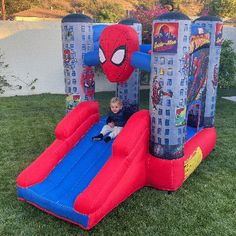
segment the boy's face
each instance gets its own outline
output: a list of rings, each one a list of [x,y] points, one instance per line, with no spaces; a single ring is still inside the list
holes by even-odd
[[[110,103],[110,107],[112,112],[114,113],[118,113],[119,111],[122,107],[120,103],[116,102],[114,103]]]

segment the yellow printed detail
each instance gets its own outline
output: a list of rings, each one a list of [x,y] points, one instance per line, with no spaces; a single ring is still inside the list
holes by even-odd
[[[203,157],[201,148],[199,147],[198,146],[186,161],[184,161],[184,172],[185,174],[184,179],[186,180],[193,172],[201,162]]]
[[[167,42],[163,42],[157,43],[155,41],[154,46],[154,50],[161,47],[168,45],[176,45],[177,44],[177,40],[168,40]]]

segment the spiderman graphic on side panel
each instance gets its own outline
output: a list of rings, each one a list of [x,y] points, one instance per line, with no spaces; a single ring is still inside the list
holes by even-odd
[[[165,96],[171,97],[173,96],[173,92],[171,90],[167,91],[168,92],[163,91],[162,87],[160,83],[157,79],[157,77],[154,77],[154,81],[153,92],[152,97],[151,95],[153,108],[155,110],[157,110],[157,106],[161,101],[162,97]]]
[[[69,64],[71,60],[71,51],[68,49],[64,49],[63,54],[63,59],[65,66]]]
[[[93,99],[94,97],[95,89],[94,72],[92,67],[86,66],[83,70],[81,74],[81,86],[85,95],[85,97],[89,99]]]

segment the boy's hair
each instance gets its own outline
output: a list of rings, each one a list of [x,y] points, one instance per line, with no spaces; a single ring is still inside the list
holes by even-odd
[[[111,97],[110,104],[113,103],[117,103],[121,106],[123,106],[122,100],[121,99],[117,97],[113,97],[112,99]]]

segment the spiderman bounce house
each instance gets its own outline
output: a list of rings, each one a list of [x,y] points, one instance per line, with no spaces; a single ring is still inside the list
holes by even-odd
[[[146,186],[170,192],[178,189],[215,147],[216,141],[216,131],[214,127],[214,122],[218,75],[220,55],[222,40],[222,21],[218,17],[208,16],[201,17],[193,22],[184,14],[177,12],[169,12],[161,15],[154,19],[152,27],[152,45],[141,45],[142,24],[133,18],[122,20],[117,24],[109,25],[95,24],[90,17],[80,14],[72,14],[63,18],[62,25],[63,58],[66,89],[66,104],[67,114],[55,129],[55,141],[31,164],[17,177],[17,195],[19,200],[23,200],[52,215],[80,226],[84,229],[90,229],[114,208],[136,191]],[[94,78],[94,67],[100,65],[104,73],[109,81],[117,84],[117,96],[123,101],[124,107],[129,113],[130,117],[118,137],[109,143],[92,141],[91,137],[97,134],[105,123],[105,117],[100,118],[98,102],[94,100],[95,83]],[[150,87],[149,110],[139,110],[139,91],[140,69],[150,73]]]

